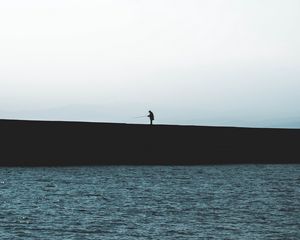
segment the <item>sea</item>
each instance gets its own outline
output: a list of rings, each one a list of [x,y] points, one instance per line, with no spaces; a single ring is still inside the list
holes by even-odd
[[[92,239],[108,240],[113,239],[246,239],[300,239],[300,165],[225,165],[203,166],[115,166],[69,167],[5,168],[0,168],[0,239],[44,239]]]

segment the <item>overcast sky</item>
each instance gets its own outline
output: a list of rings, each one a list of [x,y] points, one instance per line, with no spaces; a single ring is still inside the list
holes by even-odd
[[[144,115],[150,108],[156,115],[156,123],[250,126],[270,126],[289,127],[296,124],[300,127],[300,0],[294,0],[132,0],[2,0],[0,4],[0,118],[101,121],[147,123],[147,119],[133,117]]]

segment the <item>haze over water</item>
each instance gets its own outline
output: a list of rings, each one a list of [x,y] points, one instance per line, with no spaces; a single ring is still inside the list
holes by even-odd
[[[0,168],[0,201],[1,205],[0,218],[0,239],[141,239],[288,239],[300,239],[300,165],[228,165],[226,166],[196,166],[192,167],[178,166],[139,166],[76,167],[54,168]]]

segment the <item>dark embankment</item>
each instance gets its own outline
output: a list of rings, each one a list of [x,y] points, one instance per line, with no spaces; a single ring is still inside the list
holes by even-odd
[[[300,163],[300,130],[290,129],[264,129],[217,127],[180,126],[162,125],[156,125],[152,126],[146,125],[98,123],[64,122],[27,121],[0,120],[0,134],[1,141],[0,166],[38,166],[77,165],[99,165],[122,164],[142,165],[147,164],[179,165],[208,164],[263,163]]]

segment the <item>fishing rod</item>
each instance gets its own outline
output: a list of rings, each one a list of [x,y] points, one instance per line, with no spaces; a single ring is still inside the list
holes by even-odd
[[[147,117],[149,116],[145,115],[143,116],[133,117],[136,118],[140,118]]]

